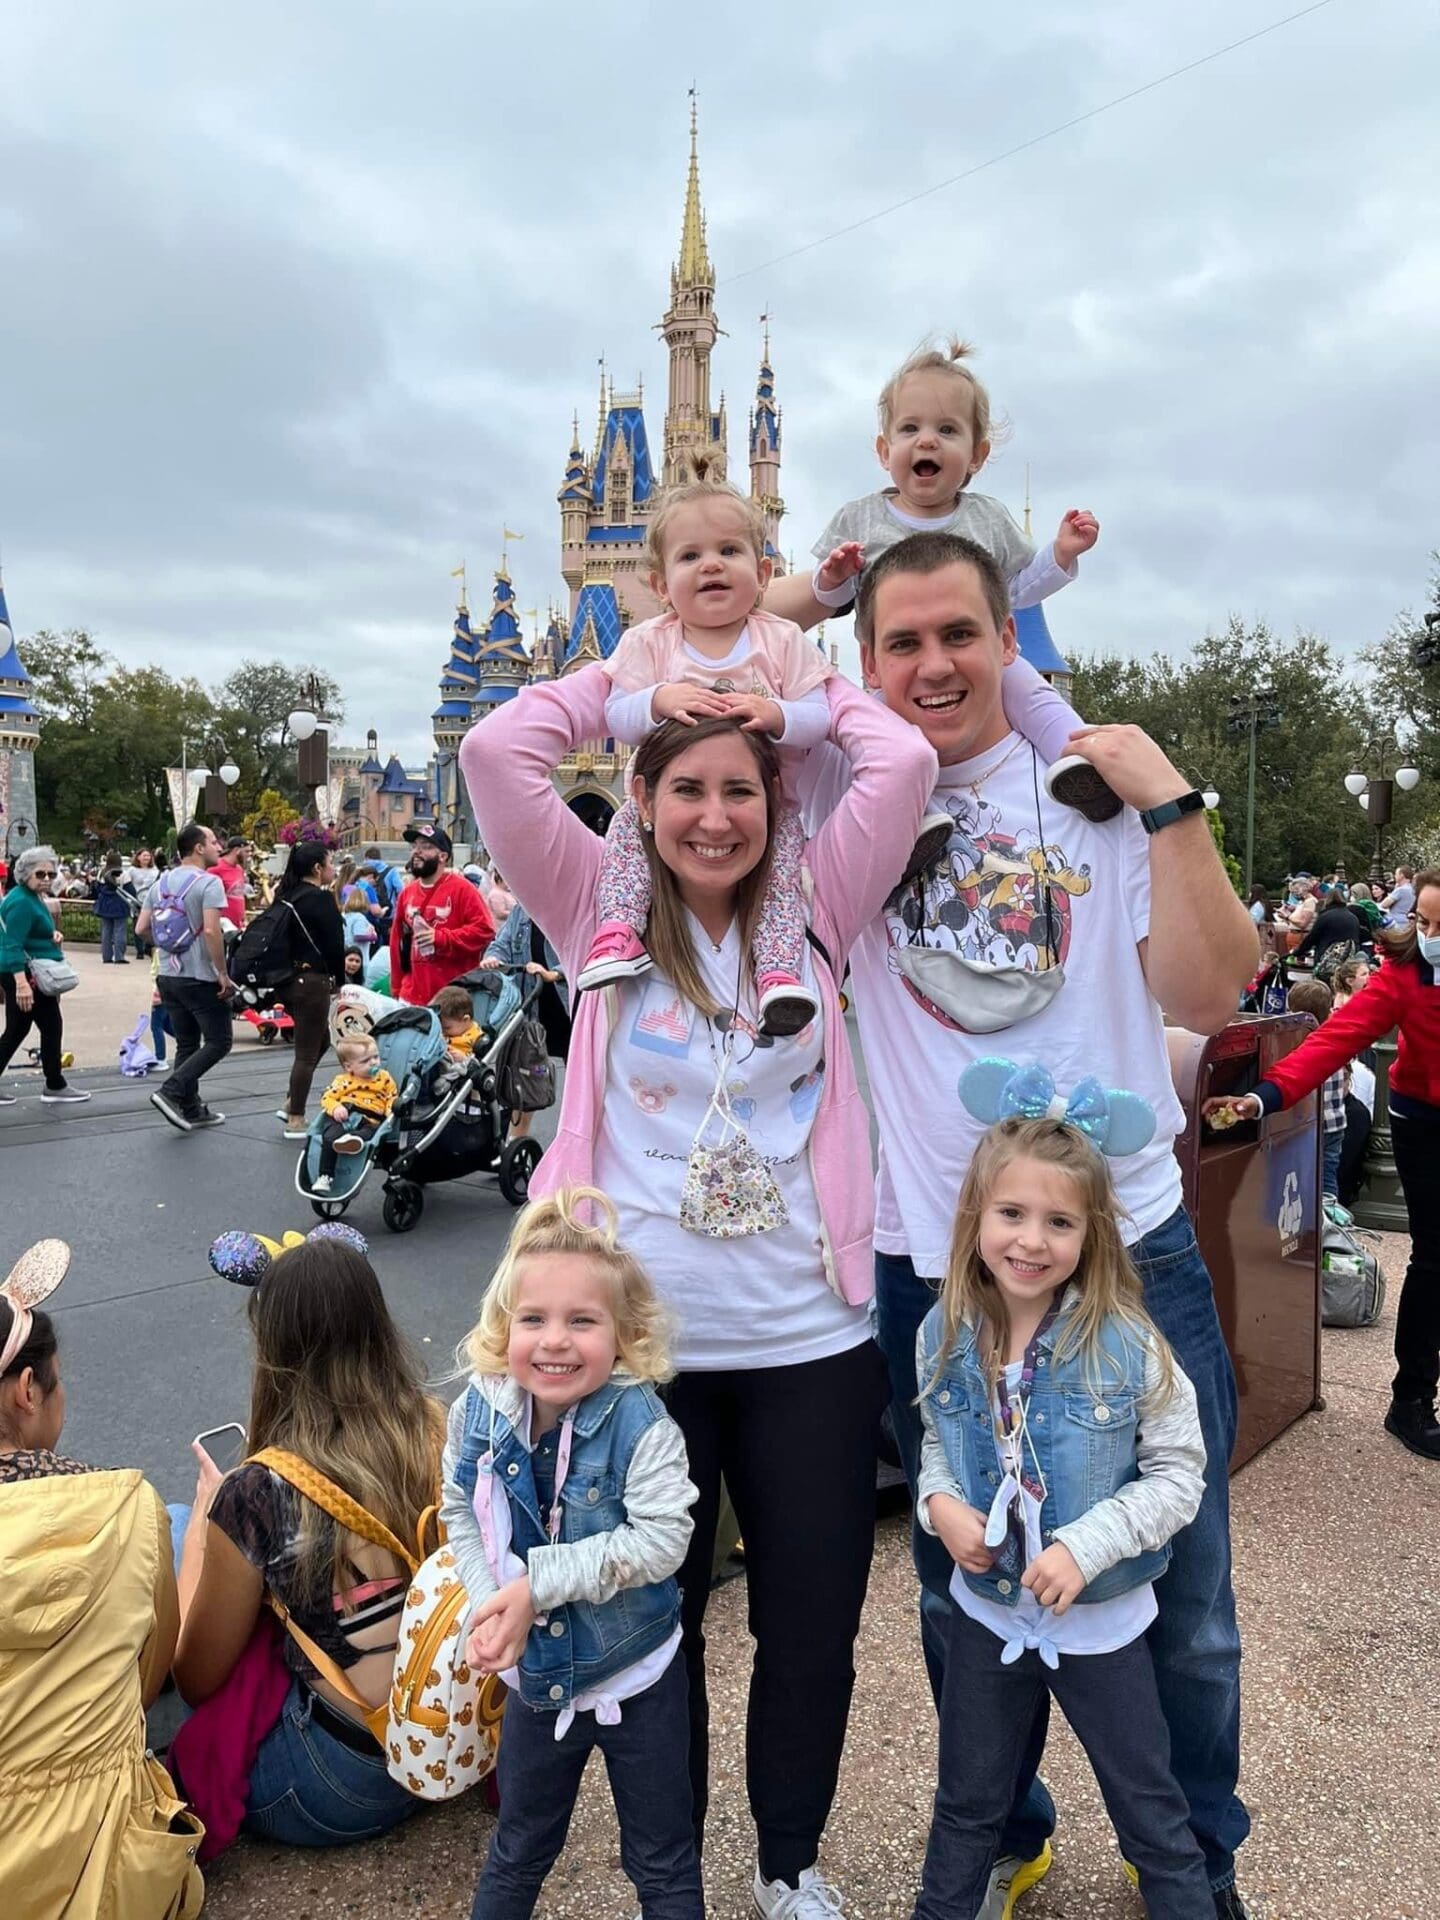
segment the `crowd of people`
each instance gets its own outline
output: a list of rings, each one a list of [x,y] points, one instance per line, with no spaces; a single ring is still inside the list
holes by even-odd
[[[569,1057],[557,1130],[459,1358],[465,1385],[446,1415],[394,1327],[369,1262],[340,1227],[229,1272],[248,1281],[255,1352],[246,1463],[222,1478],[202,1452],[195,1504],[174,1518],[175,1585],[158,1510],[137,1476],[94,1473],[63,1456],[54,1327],[24,1275],[0,1294],[0,1479],[37,1544],[82,1478],[97,1525],[124,1509],[115,1552],[68,1615],[25,1639],[26,1582],[0,1597],[0,1646],[23,1646],[0,1730],[0,1775],[35,1757],[27,1691],[55,1661],[79,1689],[82,1620],[123,1586],[106,1634],[136,1709],[167,1665],[192,1713],[170,1754],[179,1790],[203,1813],[212,1852],[241,1828],[295,1846],[367,1839],[419,1810],[373,1731],[394,1670],[398,1619],[436,1500],[466,1593],[463,1659],[508,1688],[498,1762],[499,1814],[472,1907],[477,1920],[524,1920],[560,1853],[587,1758],[603,1753],[620,1824],[621,1858],[647,1920],[700,1920],[711,1770],[705,1622],[723,1484],[744,1535],[750,1635],[745,1761],[756,1910],[767,1920],[837,1920],[845,1900],[823,1858],[854,1693],[855,1649],[874,1547],[876,1432],[887,1404],[914,1505],[917,1638],[937,1713],[937,1782],[916,1920],[1004,1920],[1050,1869],[1059,1814],[1041,1776],[1052,1698],[1082,1741],[1147,1912],[1168,1920],[1241,1920],[1240,1669],[1227,1507],[1237,1385],[1182,1190],[1164,1022],[1218,1032],[1258,966],[1257,918],[1229,886],[1197,792],[1139,728],[1087,725],[1018,659],[1011,607],[1065,584],[1099,527],[1076,509],[1040,555],[970,481],[988,454],[988,400],[961,354],[911,360],[882,394],[880,451],[891,485],[841,511],[817,546],[814,575],[772,583],[763,522],[743,496],[703,478],[671,492],[649,523],[647,559],[663,611],[605,662],[524,691],[468,734],[459,759],[496,876],[486,899],[436,824],[413,828],[410,874],[336,873],[324,848],[294,850],[279,895],[297,921],[295,1002],[314,1037],[339,982],[387,954],[392,995],[421,1005],[476,967],[520,964],[544,977],[547,1034]],[[1293,1103],[1398,1023],[1390,1118],[1414,1231],[1387,1428],[1414,1451],[1440,1458],[1440,1223],[1429,1173],[1440,1137],[1440,873],[1423,872],[1379,969],[1224,1117]],[[157,1104],[173,1126],[217,1124],[198,1098],[228,994],[215,837],[197,825],[141,913],[179,1048]],[[61,1864],[98,1910],[129,1869],[113,1836],[171,1803],[118,1738],[65,1818]],[[565,806],[552,776],[569,752],[607,734],[635,739],[630,806],[606,843]],[[853,600],[865,693],[800,644],[796,629]],[[317,1056],[298,1015],[286,1129],[302,1120]],[[1318,900],[1296,932],[1337,947],[1344,907]],[[850,1051],[843,982],[863,1042],[879,1159]],[[26,1803],[20,1835],[46,1833],[44,1808]]]

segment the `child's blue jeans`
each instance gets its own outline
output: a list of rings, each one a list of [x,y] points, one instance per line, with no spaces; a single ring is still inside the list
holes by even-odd
[[[152,1006],[150,1017],[150,1026],[153,1048],[158,1062],[162,1064],[166,1061],[166,1036],[174,1037],[168,1013],[163,1003],[157,1003]]]
[[[1325,1131],[1322,1137],[1322,1193],[1324,1197],[1339,1199],[1339,1171],[1346,1130],[1342,1127],[1338,1129]]]
[[[619,1823],[621,1862],[638,1895],[643,1920],[705,1920],[700,1867],[695,1845],[688,1759],[688,1686],[684,1659],[678,1652],[663,1676],[649,1689],[623,1702],[618,1726],[601,1725],[593,1712],[578,1713],[562,1740],[555,1741],[556,1715],[530,1708],[514,1693],[507,1701],[498,1761],[499,1821],[474,1899],[471,1920],[529,1920],[546,1877],[563,1847],[584,1770],[593,1748],[603,1753]]]
[[[1171,1771],[1169,1735],[1158,1696],[1151,1656],[1143,1636],[1108,1654],[1060,1655],[1058,1669],[1046,1668],[1038,1652],[1026,1649],[1011,1666],[1001,1665],[1002,1640],[952,1604],[941,1707],[938,1783],[916,1920],[954,1920],[980,1912],[1041,1698],[1047,1692],[1057,1700],[1091,1762],[1124,1858],[1136,1869],[1149,1920],[1213,1920],[1214,1900],[1203,1854],[1189,1826],[1187,1801]]]

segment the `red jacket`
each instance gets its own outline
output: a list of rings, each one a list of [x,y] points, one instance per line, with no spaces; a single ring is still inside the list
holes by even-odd
[[[1398,962],[1388,957],[1363,989],[1271,1070],[1257,1090],[1264,1102],[1267,1083],[1279,1093],[1279,1106],[1288,1107],[1320,1085],[1332,1073],[1398,1025],[1398,1056],[1388,1078],[1392,1091],[1440,1108],[1440,982],[1426,961]],[[1267,1109],[1278,1103],[1267,1100]]]
[[[478,965],[495,933],[493,921],[481,895],[468,879],[451,871],[444,871],[430,888],[413,878],[402,890],[396,904],[390,942],[392,996],[415,1005],[427,1005],[442,988]],[[405,943],[409,949],[409,971],[401,970],[401,941],[417,915],[435,930],[435,948],[430,956],[422,953],[411,932]]]

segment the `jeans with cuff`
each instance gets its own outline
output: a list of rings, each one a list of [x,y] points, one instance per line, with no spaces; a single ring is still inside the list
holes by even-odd
[[[940,1715],[938,1786],[915,1920],[954,1920],[980,1911],[1041,1694],[1055,1697],[1091,1763],[1125,1860],[1137,1870],[1146,1913],[1154,1920],[1213,1920],[1214,1901],[1202,1853],[1188,1826],[1186,1801],[1170,1767],[1170,1740],[1156,1689],[1151,1657],[1143,1636],[1108,1654],[1060,1654],[1058,1668],[1048,1669],[1035,1649],[1026,1649],[1012,1665],[1002,1665],[1003,1640],[952,1605]]]
[[[891,1417],[902,1467],[913,1499],[918,1481],[922,1427],[917,1401],[916,1344],[920,1324],[937,1301],[939,1282],[917,1274],[909,1257],[876,1252],[876,1335],[888,1366],[892,1391]],[[1031,1861],[1040,1854],[1056,1826],[1056,1809],[1047,1788],[1037,1776],[1048,1732],[1050,1695],[1042,1689],[1036,1699],[1033,1721],[1017,1779],[1014,1801],[1000,1837],[999,1854]],[[922,1529],[918,1517],[911,1517],[912,1556],[920,1582],[920,1622],[922,1651],[937,1712],[941,1704],[953,1604],[949,1589],[955,1565],[941,1540]]]
[[[176,1044],[176,1065],[158,1091],[191,1119],[200,1113],[203,1104],[198,1091],[201,1077],[227,1056],[233,1045],[233,1019],[229,1002],[220,998],[217,982],[162,975],[157,983],[162,1005],[169,1017]]]
[[[128,935],[128,922],[124,919],[101,918],[99,923],[102,963],[113,963],[125,960]]]
[[[385,1756],[377,1744],[371,1752],[351,1748],[313,1718],[314,1695],[296,1679],[287,1694],[278,1722],[261,1743],[250,1776],[244,1825],[245,1831],[284,1845],[326,1847],[380,1836],[420,1809],[423,1803],[389,1777]]]
[[[604,1757],[619,1825],[621,1862],[636,1891],[644,1920],[705,1920],[700,1865],[695,1843],[687,1755],[686,1672],[678,1652],[663,1675],[648,1689],[622,1702],[618,1725],[602,1725],[594,1712],[578,1712],[561,1741],[555,1740],[556,1713],[531,1708],[515,1693],[507,1701],[498,1759],[499,1819],[474,1899],[471,1920],[529,1920],[549,1872],[562,1851],[585,1767],[594,1749]]]

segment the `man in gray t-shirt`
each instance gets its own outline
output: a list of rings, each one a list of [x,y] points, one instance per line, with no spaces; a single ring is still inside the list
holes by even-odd
[[[159,945],[158,992],[177,1044],[174,1070],[150,1100],[168,1123],[182,1131],[223,1124],[224,1115],[207,1108],[200,1099],[199,1083],[204,1074],[228,1054],[234,1041],[230,999],[235,991],[226,971],[222,925],[225,891],[220,881],[210,870],[222,856],[217,839],[209,828],[193,822],[182,828],[177,838],[178,864],[157,881],[136,924],[141,938],[151,937],[156,915],[172,903],[182,908],[192,936],[179,952]]]

